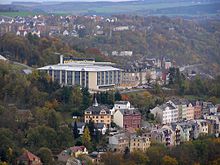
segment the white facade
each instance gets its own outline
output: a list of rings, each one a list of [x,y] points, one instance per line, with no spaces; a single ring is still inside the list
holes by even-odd
[[[120,127],[123,128],[123,114],[119,111],[121,110],[117,110],[113,115],[113,122]]]
[[[116,101],[114,105],[114,107],[116,110],[119,109],[130,109],[131,107],[131,105],[129,101]]]
[[[50,65],[40,68],[38,68],[38,70],[45,71],[51,76],[52,80],[53,81],[57,81],[59,84],[64,85],[72,86],[73,85],[79,85],[82,87],[86,87],[90,89],[91,90],[106,90],[111,89],[121,84],[121,70],[117,68],[110,66],[113,63],[103,63],[92,61],[80,60],[82,61],[66,62],[61,55],[60,64],[54,65]]]
[[[179,111],[177,106],[171,101],[168,102],[160,106],[153,108],[155,109],[150,110],[152,114],[153,114],[157,121],[163,124],[168,124],[173,122],[177,122],[179,119]]]
[[[166,124],[174,122],[177,122],[178,120],[178,109],[177,108],[173,109],[171,109],[168,107],[166,107],[163,112],[163,119],[162,124]]]

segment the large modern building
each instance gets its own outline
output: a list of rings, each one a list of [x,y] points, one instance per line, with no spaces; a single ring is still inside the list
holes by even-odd
[[[113,63],[107,62],[97,62],[96,63],[94,59],[84,59],[68,58],[64,58],[61,54],[60,59],[60,63],[56,65],[49,65],[38,69],[44,71],[45,71],[51,76],[53,81],[57,81],[59,84],[72,86],[73,85],[79,85],[82,87],[87,87],[91,90],[105,90],[113,88],[120,85],[121,83],[121,70],[117,68],[113,67]]]

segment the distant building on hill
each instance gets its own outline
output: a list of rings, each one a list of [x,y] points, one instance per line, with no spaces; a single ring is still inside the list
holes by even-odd
[[[79,85],[82,87],[86,87],[91,90],[98,91],[106,90],[114,88],[122,83],[121,82],[121,70],[115,67],[112,66],[115,64],[108,62],[95,62],[94,59],[81,59],[69,58],[65,58],[61,55],[60,59],[60,63],[56,65],[50,65],[37,69],[39,70],[47,72],[51,77],[53,81],[57,81],[59,84],[64,85],[72,86],[75,85]]]

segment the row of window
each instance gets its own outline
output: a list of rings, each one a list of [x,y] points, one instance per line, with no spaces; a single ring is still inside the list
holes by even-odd
[[[101,72],[97,72],[97,85],[103,85],[112,84],[116,84],[120,83],[121,77],[120,71],[103,71]]]
[[[54,81],[56,81],[62,84],[73,85],[71,84],[78,85],[82,85],[84,87],[88,87],[89,73],[84,71],[80,72],[81,71],[74,71],[76,72],[71,71],[57,70],[49,70],[48,72],[51,77],[53,76],[54,77]],[[74,83],[73,81],[74,79]]]

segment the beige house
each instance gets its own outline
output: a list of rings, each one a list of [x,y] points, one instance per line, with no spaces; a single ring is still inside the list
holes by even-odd
[[[129,147],[129,137],[128,135],[124,133],[119,133],[121,134],[117,134],[109,137],[109,147],[111,151],[117,152],[124,153],[125,149]]]
[[[150,138],[146,136],[134,136],[136,137],[132,137],[130,141],[130,152],[132,152],[136,150],[139,150],[144,152],[145,151],[150,147],[151,141],[150,143]]]
[[[102,123],[106,125],[108,127],[110,126],[111,120],[111,114],[110,110],[107,106],[103,105],[98,105],[97,100],[96,103],[93,104],[93,106],[91,106],[87,109],[85,110],[84,115],[84,122],[87,123],[91,120],[95,123]]]

